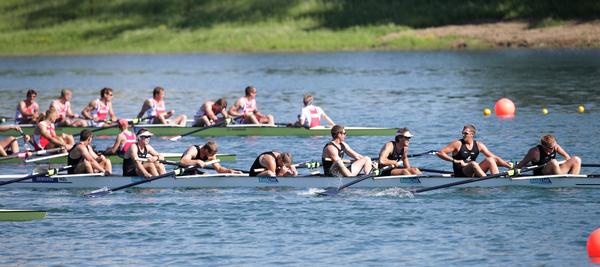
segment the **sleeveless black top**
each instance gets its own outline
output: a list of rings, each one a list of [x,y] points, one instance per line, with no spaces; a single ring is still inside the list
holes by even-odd
[[[123,169],[123,176],[136,176],[136,167],[135,162],[133,158],[124,158],[122,167]],[[134,144],[137,148],[138,149],[137,153],[137,157],[140,158],[147,158],[148,154],[147,148],[143,151],[139,148],[138,143]]]
[[[544,149],[541,145],[537,145],[537,148],[539,152],[539,160],[537,161],[532,161],[532,165],[543,165],[556,158],[556,151],[554,148],[552,152],[546,153]],[[542,169],[535,169],[533,172],[534,175],[542,175]]]
[[[323,151],[323,155],[326,148],[330,145],[334,146],[338,151],[338,157],[343,158],[346,152],[346,149],[343,143],[340,144],[340,147],[337,147],[335,143],[331,142],[329,142],[324,146]],[[329,160],[326,160],[325,157],[322,157],[322,164],[325,176],[329,176],[331,175],[330,170],[333,165],[333,161]]]
[[[467,149],[466,143],[464,139],[460,139],[461,145],[461,146],[457,154],[456,154],[451,157],[455,160],[462,160],[466,163],[476,160],[479,154],[479,150],[476,139],[474,141],[473,146],[471,150]],[[467,176],[463,173],[461,164],[453,163],[453,169],[455,178],[456,177],[464,177]]]
[[[400,149],[400,151],[397,151],[396,146],[397,142],[393,141],[389,141],[388,143],[391,142],[393,146],[392,152],[391,153],[387,155],[387,159],[390,160],[394,160],[398,162],[400,162],[401,161],[403,157],[404,149]],[[387,170],[383,171],[381,175],[383,176],[387,176],[391,175],[392,168]],[[381,168],[385,166],[379,166]]]
[[[200,151],[201,147],[198,145],[194,145],[195,149],[196,147],[197,152],[196,156],[191,159],[194,160],[201,160],[206,162],[208,160],[208,156],[206,156],[202,157]],[[205,173],[195,168],[193,169],[188,169],[184,171],[184,175],[196,175],[203,174]],[[183,156],[182,154],[182,156],[181,159]]]
[[[259,169],[264,168],[266,167],[260,164],[260,157],[264,155],[269,155],[273,157],[274,158],[276,158],[276,155],[271,151],[267,152],[265,152],[260,154],[255,160],[251,166],[250,170],[249,171],[249,176],[254,177],[259,173],[263,171],[255,171],[255,169]]]
[[[73,166],[66,172],[69,174],[75,174],[75,170],[79,163],[80,164],[83,160],[84,162],[84,156],[83,158],[80,154],[80,157],[76,159],[71,157],[71,153],[75,148],[76,150],[77,145],[74,145],[68,152],[67,165]],[[86,145],[86,150],[87,148],[89,153],[89,149]]]

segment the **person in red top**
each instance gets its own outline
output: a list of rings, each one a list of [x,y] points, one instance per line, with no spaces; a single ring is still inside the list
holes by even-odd
[[[229,111],[229,115],[232,116],[237,117],[236,122],[240,124],[274,124],[274,117],[271,115],[264,115],[258,111],[256,103],[256,95],[257,89],[253,86],[249,86],[245,88],[245,96],[237,100],[235,104],[231,107]]]
[[[103,154],[108,155],[118,155],[123,156],[128,150],[131,145],[137,142],[136,135],[129,130],[129,122],[123,118],[118,120],[119,127],[121,131],[117,136],[115,141],[113,145],[105,150]]]
[[[19,152],[19,145],[16,138],[12,136],[11,136],[4,139],[0,140],[0,156],[5,157],[9,155],[10,154],[14,154]],[[22,131],[21,130],[20,126],[14,125],[2,125],[1,124],[0,129],[1,132],[5,131],[14,130],[18,132]],[[26,135],[24,137],[24,141],[27,142],[29,141],[29,137],[30,136]]]
[[[180,115],[172,120],[168,119],[173,116],[175,112],[174,110],[166,111],[164,99],[165,93],[165,89],[161,87],[156,87],[153,91],[153,98],[150,98],[145,101],[137,117],[140,118],[148,118],[150,124],[172,124],[181,126],[185,126],[187,121],[187,115]]]
[[[64,126],[83,127],[87,126],[86,121],[79,118],[79,115],[73,113],[71,109],[71,105],[70,101],[72,97],[72,92],[68,89],[63,89],[59,98],[52,101],[50,107],[54,108],[57,112],[58,116],[56,119],[57,126]]]
[[[55,122],[59,116],[56,110],[52,107],[47,110],[44,117],[41,121],[37,123],[34,133],[34,139],[37,140],[38,149],[48,149],[60,147],[65,147],[68,151],[74,144],[74,139],[72,135],[66,134],[62,134],[58,135],[55,131]]]
[[[321,124],[321,118],[324,118],[328,122],[328,126],[331,127],[335,124],[329,116],[318,106],[313,105],[313,96],[308,94],[303,97],[304,108],[302,110],[299,120],[299,126],[310,128],[322,125]]]
[[[37,92],[32,89],[28,90],[26,95],[26,99],[20,101],[16,108],[15,121],[16,124],[32,124],[36,123],[39,115],[39,105],[35,100],[37,96]]]
[[[117,119],[112,107],[113,90],[110,88],[103,88],[100,92],[101,98],[91,101],[81,112],[84,118],[88,120],[88,124],[93,127],[100,127],[111,126],[107,121],[116,121]]]
[[[227,102],[225,98],[221,98],[215,101],[206,101],[200,108],[194,117],[194,125],[192,125],[196,127],[201,126],[210,126],[215,124],[220,123],[227,119],[228,117],[226,110],[227,106]],[[222,118],[216,117],[221,113]]]

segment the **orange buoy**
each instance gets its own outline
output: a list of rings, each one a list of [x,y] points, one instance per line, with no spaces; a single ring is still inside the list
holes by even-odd
[[[588,254],[590,258],[593,258],[594,262],[600,262],[600,228],[597,229],[591,233],[587,241],[587,248]]]
[[[502,98],[495,102],[495,110],[496,116],[501,117],[512,117],[515,115],[515,111],[516,109],[514,104],[510,99],[506,98]]]

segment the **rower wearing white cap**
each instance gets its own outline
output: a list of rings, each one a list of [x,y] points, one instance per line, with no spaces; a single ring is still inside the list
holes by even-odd
[[[488,169],[491,174],[499,174],[498,166],[501,166],[509,168],[511,167],[510,163],[495,155],[485,146],[483,142],[474,140],[476,129],[474,125],[468,124],[463,127],[462,133],[463,137],[462,139],[455,140],[442,149],[437,154],[437,156],[444,160],[449,161],[453,163],[454,177],[481,177],[485,176]],[[485,160],[479,163],[475,162],[480,152],[486,156]]]
[[[158,161],[165,158],[160,154],[149,144],[150,140],[153,135],[148,129],[142,128],[136,133],[137,141],[135,144],[131,145],[127,153],[125,154],[123,162],[123,176],[139,176],[150,177],[160,175],[166,173],[164,165]]]
[[[124,119],[119,119],[118,122],[119,128],[121,131],[117,136],[115,141],[112,146],[107,148],[104,152],[105,155],[117,155],[124,156],[128,150],[131,145],[136,143],[136,136],[133,132],[129,131],[129,122]]]
[[[394,141],[387,142],[381,149],[379,155],[379,168],[382,168],[386,166],[392,166],[395,168],[382,172],[382,175],[402,175],[421,174],[420,169],[411,167],[408,159],[409,141],[413,136],[407,128],[402,128],[397,131]]]
[[[370,174],[372,167],[370,157],[363,156],[352,149],[350,147],[345,141],[347,132],[342,125],[334,125],[331,130],[332,140],[328,143],[327,143],[323,149],[322,160],[322,164],[325,176],[335,175],[336,176],[357,176],[362,170],[364,174]],[[348,154],[355,162],[345,161],[343,160],[344,154]],[[344,166],[347,163],[352,163],[349,167]]]

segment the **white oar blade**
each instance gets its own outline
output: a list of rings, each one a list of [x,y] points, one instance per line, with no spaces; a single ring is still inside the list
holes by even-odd
[[[176,136],[169,139],[171,141],[177,141],[181,139],[183,137],[181,136]]]
[[[107,188],[109,187],[104,187],[99,189],[83,194],[85,195],[83,196],[92,197],[98,197],[110,194],[113,192]]]

